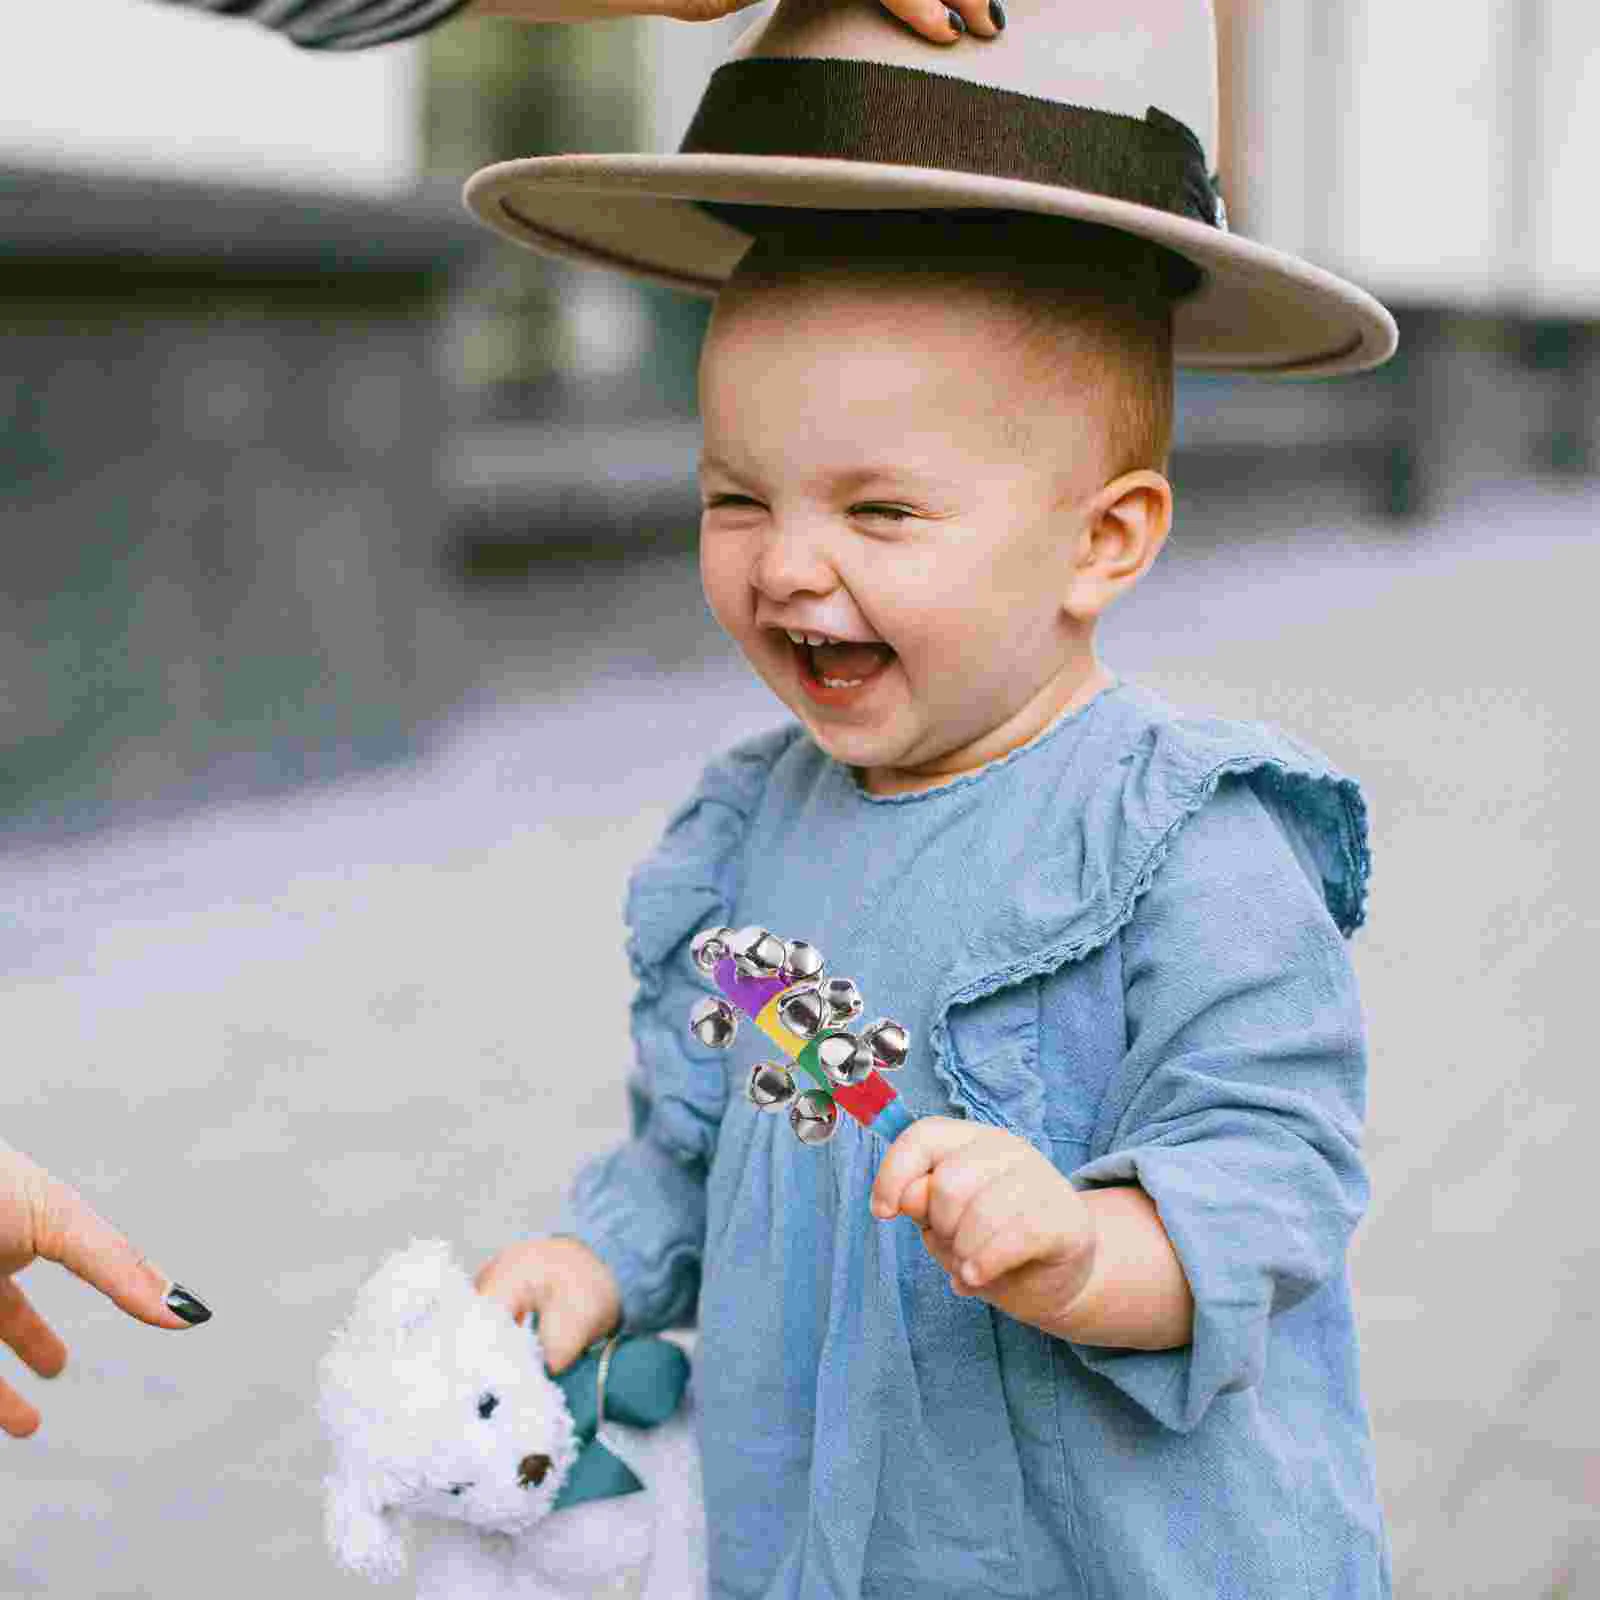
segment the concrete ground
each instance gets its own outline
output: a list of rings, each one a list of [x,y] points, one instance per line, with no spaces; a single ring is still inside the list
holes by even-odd
[[[599,576],[554,573],[482,610],[474,625],[506,645],[481,707],[448,732],[428,764],[358,784],[6,859],[0,877],[0,970],[6,1026],[0,1129],[90,1198],[217,1313],[209,1327],[171,1335],[136,1326],[55,1268],[30,1269],[24,1286],[73,1345],[73,1365],[51,1385],[0,1362],[46,1414],[37,1437],[0,1443],[0,1596],[356,1596],[367,1586],[334,1572],[322,1545],[313,1368],[355,1287],[383,1253],[418,1234],[450,1237],[469,1266],[549,1221],[573,1163],[621,1131],[628,978],[620,946],[623,880],[711,749],[771,722],[775,708],[710,627],[687,560],[659,559]],[[1110,661],[1184,704],[1277,721],[1326,749],[1370,787],[1376,854],[1371,923],[1356,943],[1371,1019],[1373,1208],[1355,1254],[1367,1382],[1401,1596],[1467,1600],[1600,1598],[1600,1474],[1594,1376],[1600,1274],[1586,1116],[1600,1110],[1590,1018],[1596,949],[1594,594],[1600,587],[1596,492],[1490,484],[1428,526],[1402,534],[1307,493],[1292,506],[1293,542],[1261,507],[1241,507],[1191,549],[1182,538],[1110,631]]]

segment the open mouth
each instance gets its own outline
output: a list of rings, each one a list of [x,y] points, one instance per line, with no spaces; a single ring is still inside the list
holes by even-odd
[[[894,649],[882,642],[836,640],[820,634],[800,634],[785,630],[796,659],[806,689],[845,693],[861,688],[882,672],[895,658]]]

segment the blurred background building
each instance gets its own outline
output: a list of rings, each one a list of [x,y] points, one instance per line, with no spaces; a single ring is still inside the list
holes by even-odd
[[[28,1283],[80,1352],[72,1374],[44,1393],[45,1433],[1,1454],[0,1594],[195,1595],[297,1584],[342,1593],[320,1547],[310,1368],[360,1276],[411,1233],[445,1233],[471,1260],[550,1220],[571,1164],[622,1127],[627,973],[619,949],[622,881],[710,751],[778,714],[705,615],[694,572],[693,371],[704,305],[522,254],[468,226],[455,199],[463,175],[486,161],[548,150],[675,145],[708,69],[750,17],[693,26],[652,19],[536,29],[478,22],[366,56],[315,57],[247,27],[137,0],[58,0],[11,9],[0,59],[0,851],[0,972],[8,1007],[3,1133],[75,1181],[219,1311],[184,1347],[127,1328],[59,1274]],[[1600,11],[1574,0],[1218,0],[1225,115],[1218,161],[1235,226],[1357,278],[1397,310],[1403,350],[1382,372],[1330,384],[1182,381],[1174,545],[1112,633],[1112,663],[1186,703],[1283,722],[1368,781],[1376,824],[1375,920],[1356,945],[1372,1022],[1374,1211],[1355,1259],[1375,1431],[1402,1596],[1600,1597],[1600,1462],[1591,1357],[1600,1299],[1586,1185],[1595,863],[1589,593],[1599,579],[1600,221],[1591,197],[1600,138]]]
[[[141,0],[73,0],[21,9],[0,78],[5,346],[0,501],[30,548],[7,584],[0,828],[47,831],[395,757],[496,668],[475,646],[474,590],[516,581],[572,552],[682,545],[693,536],[693,365],[707,310],[702,302],[525,254],[475,234],[455,201],[462,175],[488,160],[543,150],[674,146],[710,66],[748,17],[705,26],[632,18],[578,27],[454,26],[417,45],[330,59],[250,29]],[[1593,9],[1557,0],[1412,7],[1225,0],[1218,13],[1226,108],[1219,164],[1236,226],[1369,284],[1404,322],[1401,356],[1376,375],[1333,385],[1184,380],[1178,477],[1193,501],[1275,483],[1353,477],[1376,508],[1401,520],[1506,471],[1582,475],[1594,465],[1600,287],[1591,186],[1600,110],[1582,91],[1600,34]]]

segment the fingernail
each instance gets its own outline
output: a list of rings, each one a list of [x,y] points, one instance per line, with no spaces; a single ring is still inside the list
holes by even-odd
[[[953,9],[947,8],[947,18],[950,26],[957,34],[964,34],[968,31],[966,22],[960,13]]]
[[[1002,0],[989,0],[988,11],[991,22],[998,31],[1003,31],[1007,24],[1007,15]]]
[[[968,1284],[976,1284],[978,1277],[978,1270],[975,1264],[969,1262],[962,1266],[961,1273],[963,1281]]]
[[[198,1325],[210,1320],[212,1313],[201,1301],[180,1285],[174,1283],[163,1300],[167,1308],[191,1325]]]

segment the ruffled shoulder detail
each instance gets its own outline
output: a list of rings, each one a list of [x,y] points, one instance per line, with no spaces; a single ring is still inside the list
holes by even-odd
[[[1148,692],[1125,684],[1096,703],[1067,759],[1031,772],[1031,818],[1009,880],[1018,887],[1003,916],[969,942],[969,958],[953,976],[937,1029],[943,1032],[943,1012],[1090,954],[1116,936],[1159,871],[1180,831],[1229,777],[1246,781],[1289,836],[1299,858],[1318,879],[1330,917],[1344,936],[1364,922],[1370,866],[1366,805],[1358,786],[1319,753],[1266,724],[1182,715]]]
[[[750,819],[764,790],[774,763],[800,734],[799,727],[784,727],[741,741],[709,762],[690,798],[670,816],[661,841],[630,875],[625,914],[629,932],[629,953],[636,977],[665,960],[700,929],[724,917],[736,898],[738,859]]]
[[[787,726],[740,742],[710,762],[690,798],[670,817],[662,839],[630,876],[625,909],[628,959],[638,986],[633,1008],[633,1029],[647,1112],[645,1131],[683,1161],[708,1157],[725,1099],[725,1071],[719,1054],[697,1044],[688,1033],[687,1016],[697,992],[697,977],[687,957],[688,943],[701,928],[725,922],[737,897],[744,842],[775,762],[803,731],[797,726]]]

